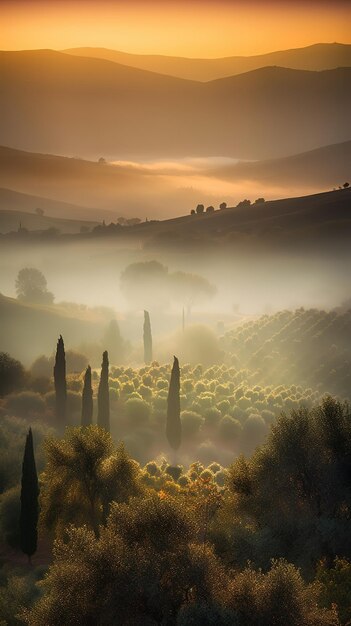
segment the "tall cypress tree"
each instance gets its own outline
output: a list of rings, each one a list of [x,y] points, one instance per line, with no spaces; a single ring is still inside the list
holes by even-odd
[[[93,410],[93,393],[91,381],[91,368],[89,364],[85,373],[84,379],[84,383],[82,395],[82,403],[81,422],[81,426],[88,426],[92,424]]]
[[[148,311],[144,310],[144,323],[143,330],[144,352],[144,361],[146,365],[152,362],[153,355],[152,350],[152,334],[151,329],[150,316]]]
[[[103,428],[109,432],[110,430],[110,414],[109,391],[109,366],[108,353],[106,350],[103,354],[103,359],[101,369],[101,373],[98,391],[98,408],[97,425]]]
[[[56,420],[59,431],[63,432],[66,426],[67,408],[67,396],[66,373],[66,363],[63,337],[60,335],[57,345],[56,355],[54,369],[54,379],[56,399]]]
[[[169,444],[174,451],[179,449],[181,442],[181,431],[180,408],[180,376],[179,363],[178,359],[174,355],[174,361],[172,369],[167,402],[167,412],[166,433]]]
[[[22,469],[21,493],[20,530],[20,545],[23,553],[27,555],[30,563],[32,555],[37,551],[37,529],[39,510],[38,498],[39,494],[39,490],[35,459],[34,455],[32,429],[30,428],[26,438]]]

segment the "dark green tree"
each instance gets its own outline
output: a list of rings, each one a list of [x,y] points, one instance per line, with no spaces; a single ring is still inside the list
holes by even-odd
[[[34,455],[32,431],[30,427],[26,440],[22,468],[21,494],[20,527],[20,545],[23,553],[27,555],[30,564],[32,555],[37,551],[37,529],[39,510],[38,500],[39,492],[38,480]]]
[[[93,410],[93,393],[91,381],[91,368],[89,364],[85,373],[84,379],[84,383],[82,397],[82,401],[81,426],[88,426],[92,424]]]
[[[178,359],[174,355],[174,361],[172,369],[167,402],[167,412],[166,433],[169,444],[174,451],[178,450],[181,443],[181,431],[180,408],[180,376],[179,363]]]
[[[57,425],[60,432],[64,431],[66,425],[67,411],[67,395],[66,372],[66,363],[64,343],[62,336],[60,335],[57,346],[54,369],[54,379],[56,399],[56,415]]]
[[[103,359],[101,369],[101,373],[98,391],[98,408],[97,425],[102,428],[109,432],[110,430],[110,414],[109,391],[109,367],[108,352],[104,350],[103,355]]]
[[[152,342],[152,334],[151,329],[150,316],[148,311],[144,310],[144,322],[143,331],[144,353],[144,360],[145,364],[151,363],[153,357]]]

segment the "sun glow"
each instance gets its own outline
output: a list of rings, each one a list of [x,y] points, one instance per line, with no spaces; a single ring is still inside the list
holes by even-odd
[[[347,43],[350,39],[347,25],[351,17],[351,3],[341,2],[289,2],[227,1],[223,0],[199,2],[194,0],[165,2],[133,0],[127,2],[103,0],[99,2],[83,0],[65,1],[6,0],[0,3],[0,33],[1,47],[8,50],[46,48],[62,49],[70,47],[87,46],[103,47],[143,54],[163,54],[196,57],[216,57],[232,55],[253,55],[291,47],[302,47],[319,41],[326,42],[337,41]]]

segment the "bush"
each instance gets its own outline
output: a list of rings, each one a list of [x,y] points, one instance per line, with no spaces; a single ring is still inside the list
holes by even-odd
[[[22,388],[25,382],[25,371],[23,365],[18,361],[10,357],[9,353],[0,352],[0,397]]]
[[[219,433],[221,438],[225,441],[236,441],[239,437],[242,431],[242,427],[239,421],[229,415],[225,415],[220,421],[219,426]]]
[[[186,410],[181,412],[182,433],[185,438],[190,438],[198,434],[204,422],[204,419],[197,412],[191,411]]]
[[[42,396],[38,393],[31,391],[22,391],[21,393],[9,395],[6,399],[5,407],[8,414],[23,417],[32,418],[45,413],[46,405]]]
[[[5,492],[0,496],[0,533],[1,541],[6,543],[12,547],[15,548],[19,547],[20,539],[19,521],[20,515],[20,486],[18,485],[11,488]]]
[[[130,421],[131,425],[138,426],[146,424],[149,420],[150,416],[150,407],[148,403],[142,400],[135,398],[129,398],[125,403],[126,415],[128,420]]]

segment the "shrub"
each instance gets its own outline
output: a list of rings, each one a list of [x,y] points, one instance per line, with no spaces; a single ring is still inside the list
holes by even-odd
[[[225,441],[236,441],[240,435],[242,430],[242,426],[240,422],[234,418],[229,415],[225,415],[220,421],[219,426],[219,433],[221,438]]]
[[[23,387],[25,380],[25,371],[23,365],[18,361],[10,357],[9,353],[0,352],[0,397],[19,389]]]
[[[182,433],[184,437],[191,437],[197,434],[200,430],[204,422],[204,418],[196,412],[185,410],[187,411],[182,411],[181,416],[182,429]]]
[[[135,398],[130,398],[125,402],[126,416],[130,421],[132,425],[139,426],[145,424],[149,421],[150,415],[150,407],[148,403],[142,400]]]
[[[42,396],[38,393],[31,391],[22,391],[22,392],[8,396],[6,400],[5,407],[8,413],[20,417],[31,417],[45,414],[46,405]]]

